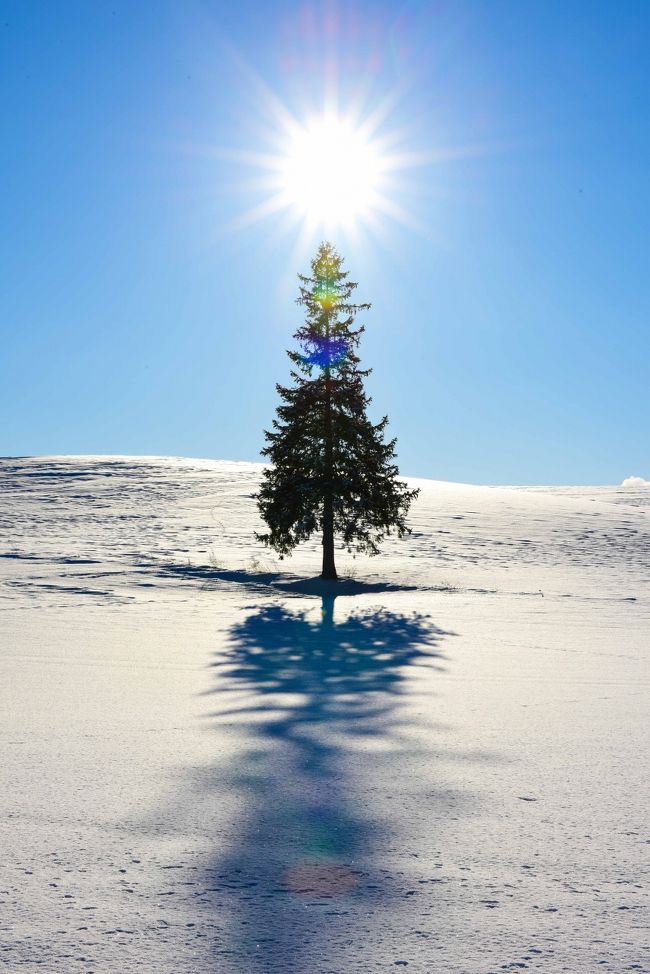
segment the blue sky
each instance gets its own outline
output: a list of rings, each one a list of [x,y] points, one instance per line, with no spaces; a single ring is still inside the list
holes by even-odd
[[[650,477],[648,433],[650,194],[650,6],[644,2],[549,2],[315,3],[45,2],[3,2],[0,20],[0,104],[2,115],[0,223],[0,454],[80,453],[163,454],[256,460],[276,404],[275,383],[288,378],[287,348],[301,316],[294,302],[297,271],[304,271],[322,233],[308,237],[283,214],[246,221],[267,194],[243,154],[278,150],[277,104],[302,122],[322,110],[325,93],[336,90],[341,113],[356,105],[363,118],[390,103],[378,134],[394,134],[402,151],[420,155],[422,163],[397,175],[391,200],[414,217],[408,224],[388,217],[334,237],[363,299],[373,302],[362,347],[375,416],[389,415],[403,474],[480,483],[615,483],[632,474]]]

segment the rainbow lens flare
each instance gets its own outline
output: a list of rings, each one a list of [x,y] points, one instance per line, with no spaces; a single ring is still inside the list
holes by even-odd
[[[315,365],[324,369],[338,366],[343,362],[348,353],[348,343],[346,339],[337,336],[323,337],[313,336],[308,339],[306,354],[302,356],[303,363],[311,366]]]
[[[324,310],[328,311],[335,307],[340,299],[338,289],[330,284],[326,283],[319,286],[314,293],[314,297]]]

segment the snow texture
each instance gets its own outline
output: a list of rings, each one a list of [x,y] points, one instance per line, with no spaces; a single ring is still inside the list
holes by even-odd
[[[619,488],[490,488],[421,481],[409,539],[391,541],[378,559],[339,559],[345,578],[335,591],[316,581],[320,551],[316,541],[282,563],[255,545],[257,464],[167,458],[50,457],[1,460],[0,679],[0,968],[13,972],[192,974],[370,974],[402,968],[414,974],[473,974],[525,970],[548,972],[648,971],[648,754],[650,493],[636,481]]]

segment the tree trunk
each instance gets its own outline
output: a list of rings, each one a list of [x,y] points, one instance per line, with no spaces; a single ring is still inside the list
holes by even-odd
[[[331,394],[331,379],[329,363],[325,369],[325,466],[326,486],[323,513],[323,562],[321,578],[335,581],[338,577],[335,569],[334,546],[333,464],[333,432]],[[329,355],[329,342],[330,336],[329,313],[326,320],[327,355]]]
[[[331,580],[336,580],[338,576],[335,568],[334,547],[334,529],[333,502],[331,492],[324,502],[323,525],[323,561],[321,578]]]

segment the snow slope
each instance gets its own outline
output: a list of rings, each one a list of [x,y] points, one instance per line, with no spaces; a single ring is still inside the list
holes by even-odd
[[[0,839],[0,966],[12,971],[316,974],[405,970],[419,974],[475,974],[526,969],[545,972],[648,971],[648,719],[650,604],[650,488],[490,488],[421,481],[409,539],[390,541],[379,559],[339,559],[345,579],[335,594],[311,580],[319,570],[317,542],[281,563],[255,544],[257,464],[167,458],[48,457],[0,460]]]

